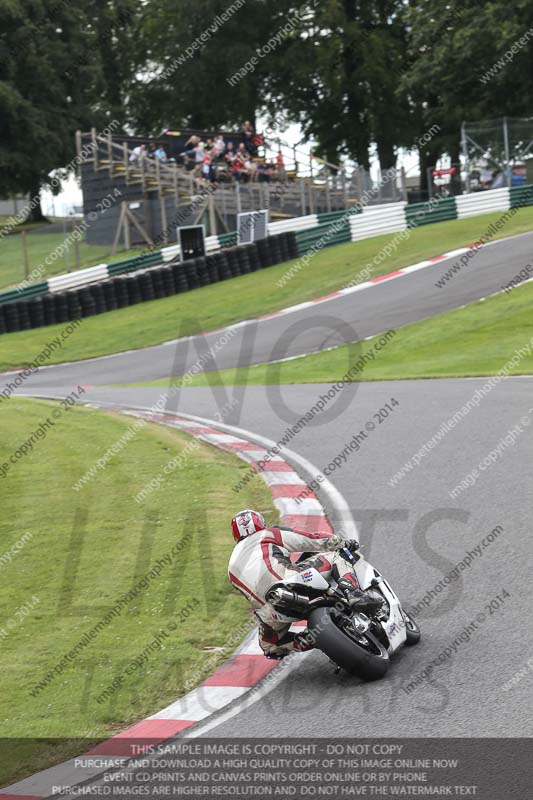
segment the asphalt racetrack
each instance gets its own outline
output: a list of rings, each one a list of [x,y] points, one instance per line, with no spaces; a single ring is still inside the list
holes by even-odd
[[[215,361],[201,361],[206,371],[263,363],[317,351],[347,342],[354,342],[461,306],[499,291],[530,261],[533,248],[533,234],[528,233],[493,243],[481,250],[441,288],[436,285],[444,273],[457,262],[459,258],[452,258],[384,283],[316,305],[311,303],[292,313],[237,326],[230,339],[219,332],[117,355],[44,369],[25,382],[25,389],[57,386],[100,385],[142,382],[184,374],[212,349],[216,350]],[[354,264],[354,276],[363,265]],[[0,391],[4,379],[0,376]]]
[[[532,594],[531,579],[533,495],[530,488],[529,468],[533,436],[525,417],[533,423],[533,378],[509,378],[497,386],[394,487],[388,481],[486,381],[480,379],[384,382],[348,385],[322,421],[319,416],[291,442],[291,448],[322,471],[366,424],[393,397],[399,402],[391,415],[364,438],[359,449],[328,476],[347,500],[360,530],[365,555],[384,573],[410,610],[498,525],[503,529],[459,577],[447,585],[417,616],[424,636],[420,645],[397,654],[384,681],[368,684],[335,672],[325,656],[317,652],[301,657],[301,664],[253,706],[209,729],[209,736],[300,736],[305,732],[322,736],[475,737],[532,736],[533,723],[528,713],[533,672],[506,691],[505,686],[525,665],[533,651],[532,631],[527,618]],[[242,405],[232,423],[277,441],[287,426],[278,399],[259,386],[243,388]],[[158,388],[90,389],[87,400],[150,406],[161,396]],[[224,398],[215,398],[210,388],[189,388],[179,394],[179,411],[213,418]],[[522,430],[512,445],[504,447],[495,463],[483,471],[474,485],[453,499],[448,494],[518,424]],[[281,398],[298,419],[329,386],[283,386]],[[431,675],[409,691],[408,684],[455,642],[456,650],[433,670]],[[476,629],[463,633],[479,613],[485,617]],[[236,495],[236,507],[247,506],[245,491]],[[510,595],[500,603],[492,600],[504,590]],[[61,395],[65,390],[58,386],[51,393]]]
[[[335,672],[323,654],[310,653],[279,683],[247,709],[232,708],[233,718],[223,719],[208,731],[210,736],[368,736],[505,737],[533,735],[533,721],[527,713],[533,678],[530,668],[511,689],[507,683],[526,666],[533,652],[529,607],[533,592],[530,577],[533,505],[529,471],[533,441],[533,378],[508,378],[497,385],[395,485],[391,479],[486,382],[482,379],[378,382],[347,385],[322,413],[290,442],[290,448],[324,472],[344,496],[359,527],[365,554],[384,574],[411,610],[471,552],[471,563],[416,615],[424,634],[420,646],[397,653],[385,680],[370,685]],[[285,357],[364,337],[451,309],[497,291],[527,263],[533,243],[533,233],[485,247],[444,289],[434,286],[453,259],[363,291],[258,323],[250,345],[250,326],[243,326],[217,357],[218,368],[271,360],[274,341],[287,343],[274,356]],[[63,397],[76,384],[90,385],[84,401],[152,407],[164,390],[153,388],[102,388],[107,385],[181,375],[199,354],[189,341],[101,359],[45,369],[25,382],[20,394]],[[224,421],[277,441],[286,429],[312,407],[329,386],[297,386],[185,388],[173,395],[166,408]],[[358,446],[333,471],[328,467],[354,436],[363,433]],[[472,486],[450,497],[450,492],[484,461]],[[248,506],[245,490],[236,494],[236,509]],[[476,555],[476,547],[497,528],[499,533]],[[376,416],[387,403],[394,409],[380,422]],[[196,338],[209,348],[219,334]],[[289,330],[296,323],[301,326],[299,337]],[[243,359],[240,350],[243,338],[248,349]],[[318,317],[330,320],[320,328]]]

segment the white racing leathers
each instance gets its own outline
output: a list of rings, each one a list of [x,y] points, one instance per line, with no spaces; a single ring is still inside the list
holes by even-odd
[[[244,538],[235,547],[229,562],[228,572],[230,581],[250,602],[259,621],[259,642],[266,655],[282,656],[292,651],[310,649],[303,641],[304,632],[295,637],[289,630],[293,619],[277,612],[264,598],[273,584],[286,580],[304,570],[314,567],[327,579],[332,575],[337,580],[342,576],[355,581],[350,565],[335,551],[342,546],[343,539],[337,535],[328,533],[310,533],[297,531],[289,528],[273,527]],[[291,553],[315,553],[323,554],[293,563],[290,558]]]

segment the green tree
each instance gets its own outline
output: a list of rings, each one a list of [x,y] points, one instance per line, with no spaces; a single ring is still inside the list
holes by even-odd
[[[347,155],[368,169],[370,161],[369,149],[375,142],[382,170],[395,165],[397,148],[411,139],[411,114],[405,98],[397,88],[403,69],[407,43],[402,4],[399,0],[328,0],[318,6],[309,4],[298,35],[287,41],[277,54],[277,63],[272,78],[275,88],[273,103],[282,98],[292,118],[299,121],[307,136],[315,138],[323,155],[331,162],[338,161],[340,156]]]
[[[120,121],[123,127],[130,122],[129,100],[132,89],[136,82],[137,72],[146,64],[146,54],[139,46],[138,42],[142,33],[145,15],[150,16],[152,12],[152,5],[144,3],[140,0],[86,0],[83,6],[92,34],[92,44],[96,46],[96,51],[102,78],[101,94],[95,100],[95,106],[105,117]]]
[[[265,96],[268,91],[269,58],[260,59],[248,77],[230,84],[230,80],[256,53],[256,48],[263,46],[283,21],[285,0],[270,4],[262,0],[233,1],[223,0],[182,0],[177,6],[174,0],[161,0],[150,5],[137,46],[140,53],[146,55],[145,65],[132,95],[132,117],[135,127],[147,134],[155,134],[168,126],[205,129],[240,125],[246,119],[254,120],[265,103]]]
[[[501,57],[533,27],[533,7],[529,0],[515,0],[511,6],[502,0],[493,0],[483,4],[470,0],[450,0],[443,4],[441,0],[409,0],[405,18],[409,33],[408,60],[401,85],[425,130],[438,123],[442,131],[422,153],[422,166],[431,165],[443,153],[448,153],[453,161],[458,161],[460,154],[460,128],[463,121],[478,121],[504,116],[529,116],[533,109],[533,45],[525,43],[502,67],[489,74]]]
[[[147,57],[142,76],[131,98],[136,129],[152,134],[169,125],[204,128],[232,126],[267,109],[272,118],[299,122],[307,138],[316,139],[319,154],[331,162],[338,162],[340,156],[347,154],[368,168],[370,146],[375,142],[383,169],[395,165],[397,147],[412,140],[410,108],[398,88],[405,59],[407,43],[402,0],[327,0],[319,4],[278,0],[274,5],[263,0],[249,0],[221,26],[216,22],[228,8],[227,0],[182,0],[178,9],[172,0],[162,0],[146,14],[138,47]],[[243,79],[231,85],[227,80],[255,58],[255,65]],[[283,34],[267,54],[265,46],[283,30]],[[200,47],[195,45],[204,34],[206,38]]]
[[[33,198],[39,198],[40,188],[48,183],[51,171],[68,163],[75,153],[74,135],[76,128],[89,126],[94,122],[93,104],[104,88],[94,35],[84,12],[85,3],[76,0],[67,2],[53,0],[0,0],[0,195],[28,191]],[[40,204],[36,202],[32,219],[42,219]],[[101,113],[102,122],[106,115]]]

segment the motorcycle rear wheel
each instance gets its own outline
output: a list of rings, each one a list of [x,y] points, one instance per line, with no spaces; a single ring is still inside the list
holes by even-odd
[[[368,631],[360,635],[355,629],[346,624],[347,620],[337,611],[330,607],[322,607],[312,611],[309,616],[308,623],[308,629],[312,632],[317,648],[321,650],[336,664],[350,673],[369,681],[380,679],[386,674],[390,663],[387,649],[375,636]]]

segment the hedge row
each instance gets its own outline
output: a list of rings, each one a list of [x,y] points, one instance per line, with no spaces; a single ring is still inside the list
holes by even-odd
[[[132,275],[116,277],[108,281],[66,292],[54,293],[26,300],[0,305],[0,333],[8,333],[62,323],[99,314],[143,302],[184,292],[255,271],[299,257],[295,233],[289,232],[261,240],[254,244],[232,247],[208,256],[151,269]]]

